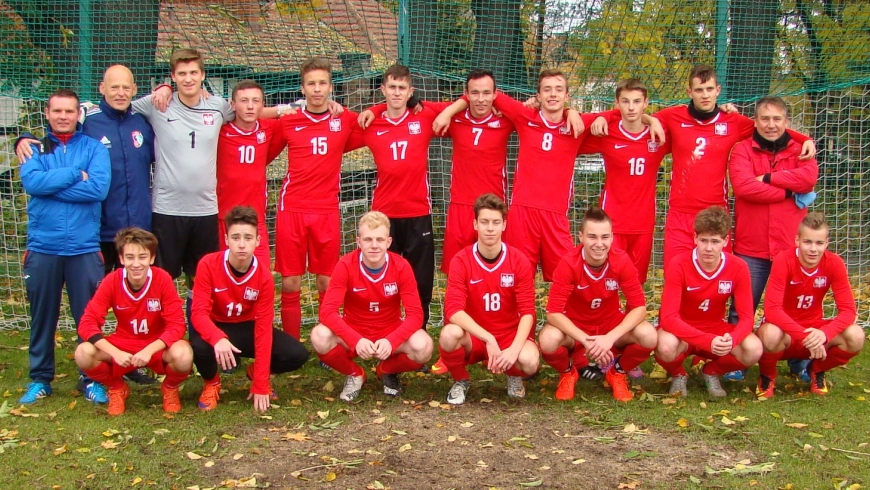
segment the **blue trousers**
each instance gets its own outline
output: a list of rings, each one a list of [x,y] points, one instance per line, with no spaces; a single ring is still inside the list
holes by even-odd
[[[736,254],[735,255],[746,262],[750,274],[753,305],[753,315],[757,309],[769,278],[772,261],[765,259]],[[729,310],[728,322],[735,325],[738,321],[738,316],[735,308],[733,302]]]
[[[96,252],[73,256],[61,256],[28,251],[24,263],[24,273],[27,296],[30,304],[31,320],[29,353],[30,367],[30,378],[34,381],[49,383],[54,379],[55,369],[55,335],[58,323],[63,290],[66,285],[71,313],[77,327],[87,304],[94,294],[104,275],[104,267],[101,254]]]

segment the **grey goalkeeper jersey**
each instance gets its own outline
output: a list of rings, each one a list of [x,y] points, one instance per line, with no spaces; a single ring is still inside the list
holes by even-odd
[[[155,213],[177,216],[205,216],[218,214],[216,194],[216,162],[219,131],[224,123],[234,116],[227,101],[220,97],[201,98],[197,106],[191,107],[182,103],[175,91],[166,112],[160,112],[151,105],[151,94],[132,102],[134,110],[145,117],[154,129],[156,161],[152,194],[152,208]]]

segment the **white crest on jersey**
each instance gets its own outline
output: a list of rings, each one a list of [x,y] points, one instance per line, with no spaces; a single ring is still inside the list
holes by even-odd
[[[389,282],[391,283],[386,283],[383,285],[384,289],[384,293],[386,297],[393,296],[397,294],[398,294],[398,287],[396,282]]]
[[[513,287],[515,283],[514,273],[502,273],[500,279],[500,287]]]
[[[245,291],[244,292],[244,299],[250,301],[257,301],[259,293],[259,290],[254,289],[250,287],[246,287]]]
[[[203,113],[202,115],[203,125],[210,126],[214,126],[215,122],[215,119],[214,114],[210,113]]]
[[[730,281],[720,280],[718,286],[718,293],[721,294],[731,294],[732,292],[732,281]]]
[[[162,310],[161,303],[159,298],[148,298],[147,301],[147,312],[157,312]]]
[[[412,134],[416,135],[417,134],[421,134],[422,130],[421,129],[421,125],[419,121],[410,121],[408,124],[409,133]]]
[[[340,132],[342,128],[341,121],[340,119],[330,119],[329,122],[329,130],[332,132]]]
[[[265,131],[258,131],[256,134],[257,144],[262,144],[266,142],[266,136]]]
[[[827,277],[825,276],[817,276],[813,281],[813,287],[816,288],[826,288],[827,286]]]
[[[720,135],[723,136],[728,134],[728,124],[724,122],[720,123],[716,123],[714,127],[714,131],[716,135]]]
[[[611,291],[615,291],[619,289],[618,283],[616,279],[609,278],[605,280],[605,286],[606,290]]]

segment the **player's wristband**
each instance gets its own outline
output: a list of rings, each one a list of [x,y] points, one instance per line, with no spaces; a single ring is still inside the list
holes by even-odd
[[[88,343],[94,344],[100,340],[104,338],[104,336],[103,335],[98,333],[94,335],[87,339]]]
[[[302,106],[298,103],[293,103],[289,104],[283,104],[275,106],[279,117],[283,116],[288,110],[292,109],[299,110]]]
[[[165,87],[169,88],[172,93],[172,86],[169,84],[164,83],[162,84],[161,84],[156,87],[155,88],[152,93],[157,91],[162,88]]]

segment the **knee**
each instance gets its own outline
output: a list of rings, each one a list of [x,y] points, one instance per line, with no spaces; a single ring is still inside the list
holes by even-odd
[[[769,352],[778,352],[782,349],[780,344],[782,343],[784,335],[783,331],[778,327],[769,323],[764,323],[759,328],[756,333],[762,345],[763,350]]]
[[[457,325],[449,323],[443,327],[439,336],[439,346],[448,351],[454,350],[462,337],[465,335],[465,331]]]
[[[299,292],[301,289],[301,276],[288,276],[282,278],[282,292],[288,293]],[[328,284],[328,277],[327,282]],[[319,287],[319,281],[318,284]]]
[[[842,334],[845,341],[845,350],[854,354],[860,352],[864,346],[865,338],[863,329],[855,324],[851,324]]]
[[[546,323],[539,333],[538,338],[540,348],[542,352],[554,352],[565,338],[564,334],[558,328]]]
[[[539,371],[540,365],[540,354],[538,349],[533,344],[531,347],[527,346],[523,348],[519,357],[519,367],[526,375],[532,375]]]
[[[742,350],[742,357],[741,361],[747,366],[755,365],[761,357],[764,349],[761,340],[753,334],[749,334],[741,343],[740,346]]]
[[[334,333],[329,328],[322,324],[318,324],[311,330],[310,339],[315,352],[319,354],[325,354],[335,346]]]
[[[636,329],[636,337],[639,345],[647,349],[655,349],[657,344],[657,335],[655,330],[650,323],[643,321]]]
[[[187,342],[183,340],[179,340],[172,344],[169,350],[170,359],[169,363],[172,364],[177,372],[185,372],[190,370],[193,362],[193,351],[191,345]]]
[[[675,338],[673,339],[659,335],[657,339],[657,344],[655,348],[655,357],[664,362],[671,362],[675,360],[679,354],[678,349],[679,342],[674,342]]]
[[[330,279],[330,276],[318,275],[316,277],[316,288],[321,294],[325,293],[328,287]],[[300,289],[302,288],[297,288]]]
[[[96,363],[97,349],[91,342],[82,342],[75,348],[74,357],[75,361],[78,367],[82,369],[91,369]]]
[[[410,351],[409,355],[414,361],[422,364],[428,362],[431,358],[434,346],[431,337],[423,331],[421,329],[408,340],[408,347]]]

